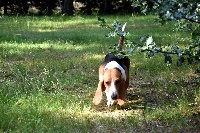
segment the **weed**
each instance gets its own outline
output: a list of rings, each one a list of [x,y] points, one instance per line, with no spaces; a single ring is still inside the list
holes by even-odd
[[[100,28],[96,17],[92,16],[72,17],[20,17],[6,16],[1,18],[0,51],[0,132],[148,132],[146,131],[155,132],[180,132],[199,131],[199,117],[199,99],[200,79],[198,74],[193,72],[198,66],[194,65],[189,66],[185,65],[179,68],[174,64],[167,66],[160,62],[163,58],[156,56],[154,60],[148,59],[140,54],[134,54],[131,56],[130,85],[128,92],[128,104],[122,107],[115,106],[108,108],[104,100],[100,106],[96,107],[91,102],[98,83],[98,68],[106,53],[110,52],[108,48],[118,42],[118,38],[113,38],[107,39],[104,37],[105,29]],[[128,16],[116,16],[104,16],[105,20],[112,21],[114,17],[122,23],[128,20],[127,27],[132,35],[132,40],[137,39],[145,33],[150,33],[161,45],[165,45],[175,37],[171,32],[171,24],[164,26],[154,23],[155,16],[136,16],[132,17]]]

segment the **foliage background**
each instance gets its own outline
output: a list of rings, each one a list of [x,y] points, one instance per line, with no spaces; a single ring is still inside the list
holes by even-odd
[[[106,53],[110,51],[108,46],[112,46],[114,42],[118,42],[119,37],[113,38],[104,38],[107,30],[99,27],[99,23],[96,16],[55,17],[5,16],[0,19],[1,23],[0,42],[0,108],[0,128],[1,132],[148,132],[162,132],[166,131],[173,132],[196,132],[200,130],[199,121],[200,104],[199,99],[200,95],[199,86],[199,74],[194,72],[198,67],[197,65],[185,65],[178,67],[174,64],[168,66],[163,63],[163,57],[157,55],[152,59],[145,58],[143,54],[137,53],[131,54],[130,86],[128,92],[128,105],[121,107],[115,106],[108,108],[105,100],[97,107],[92,104],[92,99],[98,83],[98,68]],[[114,16],[104,16],[105,20],[110,24],[115,19],[122,23],[127,22],[127,30],[130,30],[131,40],[137,40],[145,33],[149,33],[156,37],[155,40],[161,44],[166,44],[178,36],[185,36],[181,31],[176,34],[172,34],[171,30],[173,23],[163,26],[159,23],[155,23],[155,16]],[[167,37],[163,40],[163,36]]]
[[[200,129],[200,102],[199,51],[199,6],[198,1],[183,1],[169,0],[163,1],[159,0],[155,1],[97,0],[93,1],[89,0],[83,1],[63,0],[58,1],[54,0],[42,1],[35,0],[31,1],[25,0],[0,0],[1,13],[0,22],[0,121],[0,132],[115,132],[198,132]],[[92,104],[92,99],[98,83],[98,68],[105,55],[109,52],[113,51],[113,45],[117,43],[119,38],[117,35],[125,35],[127,47],[123,49],[129,51],[129,55],[131,59],[130,82],[127,95],[128,99],[127,104],[121,107],[115,105],[109,108],[107,108],[105,99],[99,107]],[[193,62],[188,65],[186,61],[181,61],[183,67],[177,67],[175,62],[179,62],[183,55],[185,60],[186,48],[192,44],[196,47],[191,49]],[[116,22],[123,23],[127,22],[126,34],[116,29]],[[96,14],[105,20],[100,22],[112,27],[108,29],[100,28]],[[113,38],[106,38],[105,35],[113,35],[109,33],[114,33]],[[173,59],[172,65],[167,65],[163,62],[170,62]],[[184,2],[190,2],[194,4],[194,9],[192,4],[181,4]],[[169,52],[168,56],[161,54],[164,52]],[[186,15],[181,9],[187,9]],[[165,51],[158,52],[158,47]],[[80,14],[90,14],[90,16],[78,15]],[[119,13],[114,15],[105,15],[105,14]],[[189,16],[190,20],[184,19]],[[146,15],[152,13],[155,15]],[[157,23],[158,20],[163,23]]]

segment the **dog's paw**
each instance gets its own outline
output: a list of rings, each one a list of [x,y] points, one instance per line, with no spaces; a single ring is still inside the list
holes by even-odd
[[[95,105],[99,105],[102,99],[101,97],[94,96],[96,97],[93,98],[93,102]]]
[[[126,102],[126,101],[121,99],[117,99],[119,105],[121,106],[125,104]]]

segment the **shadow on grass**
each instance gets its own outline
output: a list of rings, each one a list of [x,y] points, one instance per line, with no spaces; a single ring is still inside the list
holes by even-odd
[[[7,114],[11,117],[1,125],[4,131],[8,130],[13,131],[17,130],[30,132],[34,131],[43,132],[41,131],[53,132],[57,131],[66,132],[111,132],[124,131],[126,132],[135,131],[139,132],[154,131],[158,132],[167,130],[172,132],[177,130],[178,132],[185,131],[198,131],[199,127],[199,119],[195,119],[199,116],[199,110],[193,110],[195,111],[184,115],[177,114],[176,117],[172,118],[165,117],[161,114],[156,116],[156,118],[149,119],[145,118],[145,114],[154,111],[154,108],[165,108],[165,104],[173,104],[177,105],[179,100],[183,98],[183,93],[187,91],[185,100],[192,101],[194,100],[195,91],[190,91],[191,86],[198,89],[199,83],[199,78],[195,78],[187,81],[169,81],[169,84],[158,83],[158,81],[152,82],[148,80],[144,80],[132,79],[131,82],[133,89],[128,91],[128,99],[130,102],[127,106],[121,107],[116,107],[107,108],[103,105],[102,107],[95,107],[95,112],[101,113],[96,115],[86,114],[79,112],[78,115],[74,114],[69,114],[59,115],[60,112],[34,112],[39,115],[39,117],[33,116],[28,116],[24,118],[25,122],[23,124],[23,119],[19,120],[18,118],[18,114]],[[96,88],[99,63],[104,56],[98,58],[89,57],[96,53],[96,46],[88,46],[78,50],[74,49],[58,49],[51,47],[26,50],[22,48],[20,51],[24,51],[25,52],[13,54],[6,54],[5,60],[13,64],[13,69],[20,64],[25,68],[25,74],[35,70],[31,75],[25,75],[26,79],[31,78],[29,79],[36,78],[42,72],[40,68],[48,67],[51,68],[50,74],[61,73],[56,78],[61,80],[61,83],[67,82],[60,78],[64,78],[70,81],[71,85],[67,84],[59,87],[65,89],[66,93],[73,91],[73,94],[84,98],[83,94],[88,93],[89,98],[87,99],[91,101],[94,88]],[[3,81],[15,78],[18,84],[23,83],[23,80],[18,80],[17,75],[8,75],[10,69],[4,69],[1,73]],[[48,78],[42,82],[50,82],[53,80]],[[86,87],[92,86],[91,90],[85,91]],[[115,113],[117,109],[120,113],[116,113],[115,116],[109,114]],[[19,115],[27,114],[28,110],[21,111],[25,113]],[[166,86],[157,90],[158,86],[162,86]],[[126,116],[124,112],[128,112],[131,114]],[[8,47],[8,51],[13,49],[12,47]],[[178,128],[174,123],[175,123],[182,128]],[[3,51],[5,50],[2,46],[0,49]],[[25,86],[28,90],[31,86]],[[132,113],[139,111],[140,113],[136,114]],[[18,127],[23,125],[24,127],[19,129]],[[96,82],[95,84],[94,77],[96,77]],[[29,67],[28,64],[34,64]],[[45,79],[43,77],[37,79]],[[89,81],[93,78],[93,82]],[[14,120],[11,116],[15,116]],[[175,95],[172,94],[177,94],[179,98]],[[61,112],[62,113],[69,113],[67,112]],[[88,50],[90,51],[88,55]],[[79,78],[84,77],[86,78]]]
[[[175,131],[180,132],[198,131],[199,127],[199,101],[195,102],[196,94],[199,90],[200,83],[198,75],[188,76],[184,78],[180,78],[181,76],[174,77],[170,79],[171,74],[166,77],[162,76],[168,72],[172,73],[178,70],[177,68],[170,72],[170,70],[157,63],[149,63],[145,60],[138,59],[133,56],[133,62],[142,62],[132,66],[130,75],[131,79],[129,87],[134,89],[128,91],[128,99],[129,103],[123,107],[115,106],[108,108],[104,104],[99,107],[95,107],[85,115],[84,111],[77,112],[72,110],[71,112],[59,110],[54,112],[50,111],[38,111],[38,109],[33,109],[33,115],[27,110],[19,109],[15,112],[9,113],[9,104],[2,103],[5,116],[1,115],[3,121],[0,125],[3,131],[12,130],[17,131],[20,126],[20,131],[35,132],[35,130],[39,132],[51,131],[54,132],[59,131],[63,132],[67,131],[82,132],[131,132],[136,131],[143,132],[150,131],[154,132],[167,131],[171,132]],[[108,47],[118,42],[118,38],[106,40],[101,38],[103,33],[100,35],[98,34],[104,30],[92,30],[88,27],[79,31],[73,31],[68,27],[65,29],[54,29],[57,31],[46,32],[45,30],[41,32],[32,31],[20,32],[14,32],[1,37],[2,45],[6,41],[7,45],[0,46],[1,57],[2,57],[0,72],[0,77],[1,88],[5,88],[2,92],[6,90],[5,95],[10,99],[20,96],[25,96],[36,88],[44,90],[47,94],[54,93],[55,89],[62,90],[64,94],[74,95],[82,99],[92,100],[93,94],[97,86],[98,78],[98,67],[105,55],[108,51]],[[184,102],[192,108],[188,111],[181,111],[181,102]],[[177,113],[173,114],[173,109],[165,108],[168,106],[180,109]],[[1,100],[5,98],[3,101],[9,100],[2,96]],[[177,73],[181,72],[184,69],[180,69]],[[168,114],[172,113],[172,117]]]

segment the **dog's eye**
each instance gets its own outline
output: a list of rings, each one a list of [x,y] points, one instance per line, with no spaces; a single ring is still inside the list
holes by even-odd
[[[120,80],[116,80],[115,84],[117,84],[115,85],[119,84]]]
[[[107,85],[111,84],[110,83],[108,80],[106,83],[105,81],[106,85]]]

